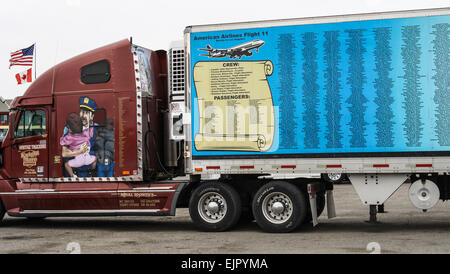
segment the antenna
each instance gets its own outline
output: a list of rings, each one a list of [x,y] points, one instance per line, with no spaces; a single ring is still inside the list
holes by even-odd
[[[37,51],[36,42],[34,42],[34,57],[33,61],[34,65],[34,76],[35,76],[34,80],[36,80],[37,76]]]

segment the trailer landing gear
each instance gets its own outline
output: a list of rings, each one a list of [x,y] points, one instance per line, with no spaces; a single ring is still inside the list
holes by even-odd
[[[368,223],[372,223],[373,224],[380,223],[377,220],[377,206],[375,205],[370,205],[370,217]]]
[[[382,205],[378,205],[378,213],[387,213],[387,211],[385,211],[384,206],[384,204],[380,204]]]
[[[387,213],[384,209],[384,204],[380,204],[382,205],[370,205],[369,212],[370,216],[368,221],[366,221],[367,223],[374,224],[378,224],[382,223],[378,221],[377,217],[377,213]],[[384,212],[381,212],[379,211],[380,207],[383,211]],[[378,207],[378,211],[377,209]]]
[[[363,204],[370,206],[370,217],[368,223],[379,223],[377,219],[377,213],[385,213],[384,207],[384,203],[403,183],[409,179],[409,174],[350,174],[348,176],[352,184],[359,196]],[[378,205],[378,211],[376,210]]]

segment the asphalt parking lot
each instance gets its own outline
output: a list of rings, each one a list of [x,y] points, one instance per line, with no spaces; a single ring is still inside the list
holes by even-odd
[[[190,220],[187,209],[179,209],[175,217],[117,217],[95,218],[49,218],[42,220],[31,220],[20,218],[5,217],[0,227],[0,253],[142,253],[175,254],[234,253],[244,254],[251,253],[296,253],[369,253],[373,252],[386,253],[450,253],[450,204],[441,201],[427,213],[423,213],[412,206],[407,196],[408,185],[403,185],[385,204],[386,213],[378,215],[379,224],[371,224],[366,222],[369,218],[369,208],[361,204],[359,198],[351,185],[336,185],[335,190],[335,197],[337,217],[333,219],[327,219],[326,210],[319,220],[319,225],[314,228],[309,225],[288,234],[275,234],[263,233],[255,222],[242,224],[231,231],[219,233],[198,232]]]

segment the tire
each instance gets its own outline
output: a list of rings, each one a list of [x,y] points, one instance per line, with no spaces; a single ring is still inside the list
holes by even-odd
[[[321,192],[316,194],[316,199],[317,213],[317,217],[320,217],[324,210],[326,202],[325,193],[323,192]],[[308,206],[307,216],[306,217],[304,223],[308,223],[312,221],[312,215],[310,206],[309,202],[307,202]]]
[[[236,190],[227,184],[219,183],[202,183],[192,193],[189,203],[189,212],[192,220],[195,226],[202,231],[215,232],[225,231],[236,225],[240,218],[242,209],[240,196]]]
[[[261,187],[256,194],[252,203],[253,214],[257,223],[263,231],[273,233],[284,233],[293,231],[305,220],[307,211],[307,206],[304,192],[292,184],[284,181],[273,181]]]
[[[343,179],[344,181],[345,174],[341,173],[324,173],[326,174],[322,174],[322,177],[325,181],[330,182],[334,184],[337,184],[342,183]]]

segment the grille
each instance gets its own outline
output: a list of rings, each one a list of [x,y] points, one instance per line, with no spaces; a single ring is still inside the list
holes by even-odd
[[[171,101],[184,101],[185,87],[185,68],[184,49],[178,48],[178,49],[174,48],[169,51],[170,71],[170,91]]]

